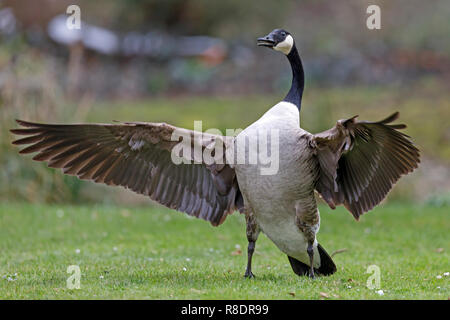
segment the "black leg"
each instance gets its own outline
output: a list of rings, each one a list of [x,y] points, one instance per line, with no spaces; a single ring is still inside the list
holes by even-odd
[[[310,259],[310,270],[309,277],[314,279],[315,277],[314,272],[313,261],[314,261],[313,257],[314,257],[313,245],[311,242],[308,246],[307,251],[308,254]]]
[[[254,276],[251,270],[252,257],[254,252],[255,246],[255,241],[249,241],[248,246],[248,259],[246,271],[244,277],[249,278],[253,278]]]
[[[249,214],[246,214],[246,231],[248,242],[248,256],[247,267],[245,272],[244,277],[249,278],[253,278],[254,276],[251,270],[252,261],[252,257],[255,249],[255,244],[259,234],[260,230],[253,215],[251,213],[247,213]]]

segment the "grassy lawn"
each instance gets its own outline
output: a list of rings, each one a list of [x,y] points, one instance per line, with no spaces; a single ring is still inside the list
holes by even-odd
[[[335,211],[321,206],[322,224],[318,239],[329,253],[339,249],[348,250],[333,257],[339,271],[332,276],[315,279],[299,278],[291,270],[286,257],[262,234],[258,240],[254,260],[255,279],[243,279],[246,262],[246,241],[243,215],[233,214],[220,228],[213,228],[207,223],[161,207],[129,208],[106,206],[72,206],[17,204],[2,203],[0,207],[0,299],[144,299],[390,299],[449,299],[449,277],[442,274],[450,271],[450,260],[448,208],[403,204],[386,204],[367,214],[357,223],[342,207]],[[381,271],[381,288],[384,292],[383,296],[365,286],[369,275],[366,271],[369,265],[378,265]],[[66,279],[71,275],[66,272],[69,265],[78,265],[81,270],[81,288],[69,290],[66,286]]]

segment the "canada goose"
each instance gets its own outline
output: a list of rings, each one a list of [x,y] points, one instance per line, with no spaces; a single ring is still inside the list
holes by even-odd
[[[123,186],[144,195],[166,206],[208,221],[215,226],[220,225],[235,210],[245,213],[248,243],[248,259],[245,277],[253,277],[251,263],[256,241],[261,230],[287,256],[296,275],[331,275],[337,270],[331,258],[316,240],[320,219],[314,194],[315,189],[331,208],[343,204],[357,220],[364,213],[370,210],[384,198],[400,176],[413,171],[419,164],[419,151],[406,135],[396,130],[406,128],[401,124],[391,124],[398,116],[398,112],[379,122],[356,121],[356,117],[338,121],[334,127],[322,133],[312,134],[299,127],[299,116],[304,86],[304,73],[301,60],[292,35],[285,30],[276,29],[266,36],[256,40],[258,45],[268,47],[286,55],[292,68],[292,86],[284,99],[270,109],[259,119],[235,137],[201,133],[175,127],[164,123],[76,124],[67,125],[34,123],[16,120],[23,128],[10,130],[14,134],[28,136],[12,142],[18,145],[31,144],[19,152],[23,154],[38,152],[33,159],[48,162],[49,167],[62,168],[64,173],[101,183]],[[278,147],[278,166],[278,170],[271,174],[262,174],[261,170],[264,166],[260,160],[253,164],[242,162],[223,162],[225,155],[221,155],[208,162],[189,150],[209,151],[215,146],[223,146],[227,152],[239,149],[239,141],[255,139],[262,131],[265,135],[270,129],[279,137],[271,146]],[[189,149],[180,153],[181,164],[175,164],[172,155],[179,142],[187,140]],[[252,150],[245,143],[244,154],[249,157]],[[256,150],[258,156],[264,151],[260,148]]]

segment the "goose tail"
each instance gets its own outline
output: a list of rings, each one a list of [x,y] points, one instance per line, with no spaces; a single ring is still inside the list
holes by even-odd
[[[320,261],[321,263],[319,268],[314,269],[316,275],[323,276],[327,276],[331,275],[337,271],[336,266],[330,256],[320,244],[318,244],[318,250],[320,257]],[[294,272],[296,274],[300,276],[308,276],[309,272],[309,266],[306,264],[292,257],[288,256],[289,261]]]

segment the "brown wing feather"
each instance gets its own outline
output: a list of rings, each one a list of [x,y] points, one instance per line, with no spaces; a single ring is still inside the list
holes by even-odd
[[[108,124],[86,124],[64,125],[40,124],[16,120],[24,128],[10,130],[14,134],[28,136],[12,143],[17,145],[32,144],[19,152],[22,154],[38,152],[32,159],[39,161],[46,161],[50,167],[61,168],[65,174],[75,175],[82,179],[110,185],[119,185],[145,195],[166,206],[208,221],[217,226],[224,221],[227,215],[235,210],[235,200],[239,192],[234,170],[227,165],[209,166],[203,163],[197,164],[173,164],[171,157],[171,150],[179,141],[171,141],[172,132],[178,128],[162,123],[127,123],[114,125]],[[200,143],[202,148],[219,136],[207,135],[199,135],[193,143]],[[193,130],[178,129],[193,138]]]
[[[413,171],[418,165],[420,161],[419,151],[410,140],[408,136],[396,130],[407,127],[402,124],[391,125],[390,123],[398,118],[398,111],[387,118],[377,122],[357,122],[355,117],[345,120],[340,120],[334,128],[314,136],[317,146],[317,155],[320,167],[320,176],[315,189],[320,193],[326,202],[333,208],[342,203],[358,221],[360,215],[370,210],[384,199],[393,186],[400,177]]]

